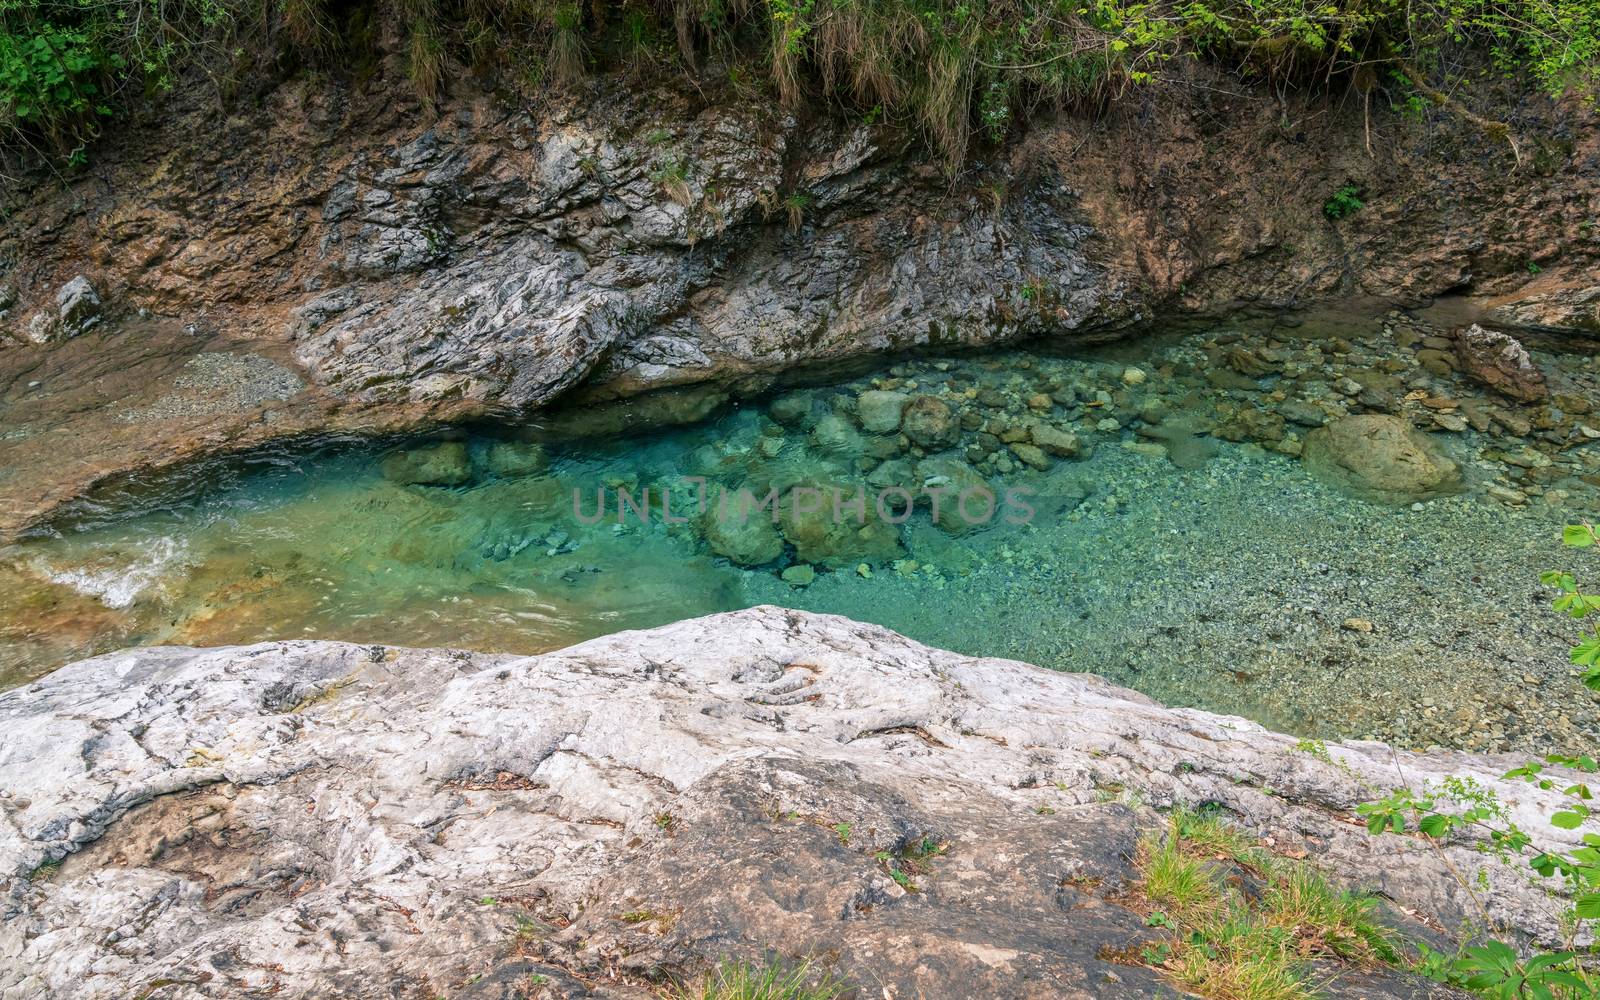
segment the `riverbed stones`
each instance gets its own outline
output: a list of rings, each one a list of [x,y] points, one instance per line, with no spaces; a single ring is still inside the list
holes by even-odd
[[[857,415],[863,429],[871,433],[884,434],[893,433],[899,429],[903,412],[910,399],[909,395],[900,392],[879,390],[869,390],[860,394],[857,400]]]
[[[1041,421],[1033,424],[1028,431],[1031,443],[1047,453],[1062,458],[1078,458],[1084,450],[1082,439],[1076,434]]]
[[[952,446],[959,440],[960,426],[958,418],[948,403],[934,396],[920,395],[910,400],[903,410],[901,429],[911,441],[928,450],[938,450]]]
[[[1389,502],[1412,502],[1458,491],[1461,486],[1461,467],[1442,452],[1434,442],[1400,417],[1383,414],[1363,414],[1339,418],[1308,434],[1304,442],[1303,457],[1308,470],[1324,482],[1363,498]]]
[[[1534,363],[1527,351],[1519,341],[1505,333],[1488,330],[1476,323],[1455,333],[1453,340],[1458,365],[1464,373],[1504,396],[1525,403],[1542,401],[1550,394],[1544,374]]]
[[[466,442],[448,441],[432,445],[420,446],[390,453],[382,459],[381,468],[385,478],[398,484],[443,487],[461,486],[471,481],[472,473],[470,454]]]

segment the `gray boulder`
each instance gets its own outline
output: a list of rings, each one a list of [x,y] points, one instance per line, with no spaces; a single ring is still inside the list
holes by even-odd
[[[66,336],[77,336],[98,324],[102,317],[102,304],[99,294],[91,282],[81,274],[67,282],[58,292],[56,297],[59,323]]]
[[[24,331],[26,338],[36,344],[44,344],[77,336],[98,324],[102,318],[102,304],[97,290],[86,277],[78,275],[59,288],[56,297],[57,312],[39,311],[30,316]]]
[[[514,996],[507,982],[542,983],[551,997],[656,998],[661,973],[692,972],[723,958],[817,955],[845,979],[893,997],[1153,997],[1174,992],[1144,963],[1120,964],[1154,933],[1122,900],[1138,836],[1163,822],[1151,807],[1210,803],[1274,845],[1451,928],[1475,915],[1447,868],[1486,873],[1481,896],[1498,919],[1541,940],[1559,941],[1561,905],[1512,869],[1482,865],[1470,833],[1435,846],[1405,837],[1376,838],[1345,818],[1376,789],[1467,776],[1494,790],[1542,847],[1578,842],[1542,821],[1562,797],[1498,778],[1505,764],[1461,754],[1413,755],[1371,743],[1330,744],[1316,754],[1244,720],[1164,707],[1097,678],[933,650],[878,627],[769,606],[604,638],[535,658],[304,641],[219,649],[145,648],[82,661],[0,697],[0,878],[0,996],[96,1000],[158,993],[164,998],[259,996]],[[1331,996],[1426,996],[1399,973],[1376,971],[1331,984]],[[928,841],[941,847],[905,885],[884,864]]]

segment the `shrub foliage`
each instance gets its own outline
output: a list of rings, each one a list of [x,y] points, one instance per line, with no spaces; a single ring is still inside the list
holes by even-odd
[[[0,130],[42,138],[63,152],[78,146],[131,95],[169,89],[186,70],[253,53],[342,68],[358,64],[350,49],[373,46],[379,24],[397,31],[412,82],[427,100],[436,97],[454,64],[492,71],[500,81],[529,89],[571,85],[598,70],[718,72],[740,86],[769,86],[790,108],[817,101],[915,126],[954,163],[975,137],[997,139],[1040,102],[1097,102],[1169,72],[1177,59],[1204,58],[1280,82],[1400,88],[1442,103],[1447,85],[1485,72],[1519,77],[1549,92],[1591,91],[1600,57],[1600,0],[173,0],[0,0]]]

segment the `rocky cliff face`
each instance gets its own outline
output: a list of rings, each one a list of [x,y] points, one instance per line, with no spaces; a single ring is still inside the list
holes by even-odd
[[[532,659],[304,641],[211,650],[148,648],[83,661],[0,697],[0,873],[0,990],[5,997],[394,996],[649,997],[647,981],[728,957],[815,956],[884,997],[1141,997],[1170,994],[1151,968],[1117,961],[1149,933],[1125,899],[1137,837],[1158,821],[1150,806],[1214,804],[1288,856],[1309,857],[1434,927],[1458,927],[1469,905],[1448,867],[1475,873],[1483,858],[1460,841],[1435,852],[1407,838],[1371,839],[1349,814],[1373,789],[1461,774],[1496,788],[1529,830],[1563,836],[1538,820],[1552,805],[1530,787],[1497,782],[1501,762],[1460,754],[1406,755],[1369,742],[1313,753],[1243,720],[1163,707],[1097,679],[931,650],[878,627],[767,607],[602,639]],[[1556,905],[1507,869],[1487,866],[1487,902],[1513,926],[1538,939],[1557,936]],[[1336,978],[1328,996],[1446,996],[1448,991],[1386,971]],[[947,847],[912,888],[892,878],[877,857],[932,836]]]
[[[971,346],[1024,336],[1107,337],[1151,321],[1255,306],[1288,307],[1345,294],[1415,301],[1453,291],[1493,297],[1501,318],[1569,329],[1593,328],[1600,140],[1590,111],[1501,103],[1523,141],[1522,161],[1446,111],[1424,123],[1323,98],[1283,98],[1195,68],[1196,78],[1126,97],[1095,117],[1040,119],[1025,136],[949,177],[892,124],[797,119],[748,94],[599,83],[579,101],[516,109],[470,93],[429,111],[380,81],[363,90],[284,83],[221,115],[210,109],[168,114],[104,143],[86,174],[8,189],[9,228],[0,240],[0,371],[7,406],[21,410],[92,363],[72,360],[65,380],[39,380],[40,355],[70,357],[69,334],[106,338],[103,354],[119,336],[188,342],[188,352],[257,354],[296,389],[206,405],[210,437],[142,400],[145,450],[107,447],[86,458],[66,492],[130,467],[331,428],[366,430],[486,415],[520,415],[568,396],[593,399],[690,384],[763,384],[796,366],[930,344]],[[1324,200],[1348,186],[1366,206],[1338,223],[1323,216]],[[81,423],[43,453],[116,435]],[[175,392],[169,364],[137,377]]]

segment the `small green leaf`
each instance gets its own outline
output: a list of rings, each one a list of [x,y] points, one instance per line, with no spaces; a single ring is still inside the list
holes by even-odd
[[[1560,811],[1550,817],[1550,823],[1558,828],[1570,830],[1575,829],[1583,822],[1584,816],[1578,812],[1570,811]]]
[[[1450,816],[1436,813],[1422,817],[1419,823],[1419,828],[1422,833],[1433,838],[1441,837],[1451,829],[1453,822]]]
[[[1595,537],[1593,531],[1584,525],[1566,525],[1563,530],[1562,540],[1564,545],[1575,548],[1586,548],[1595,545]]]

